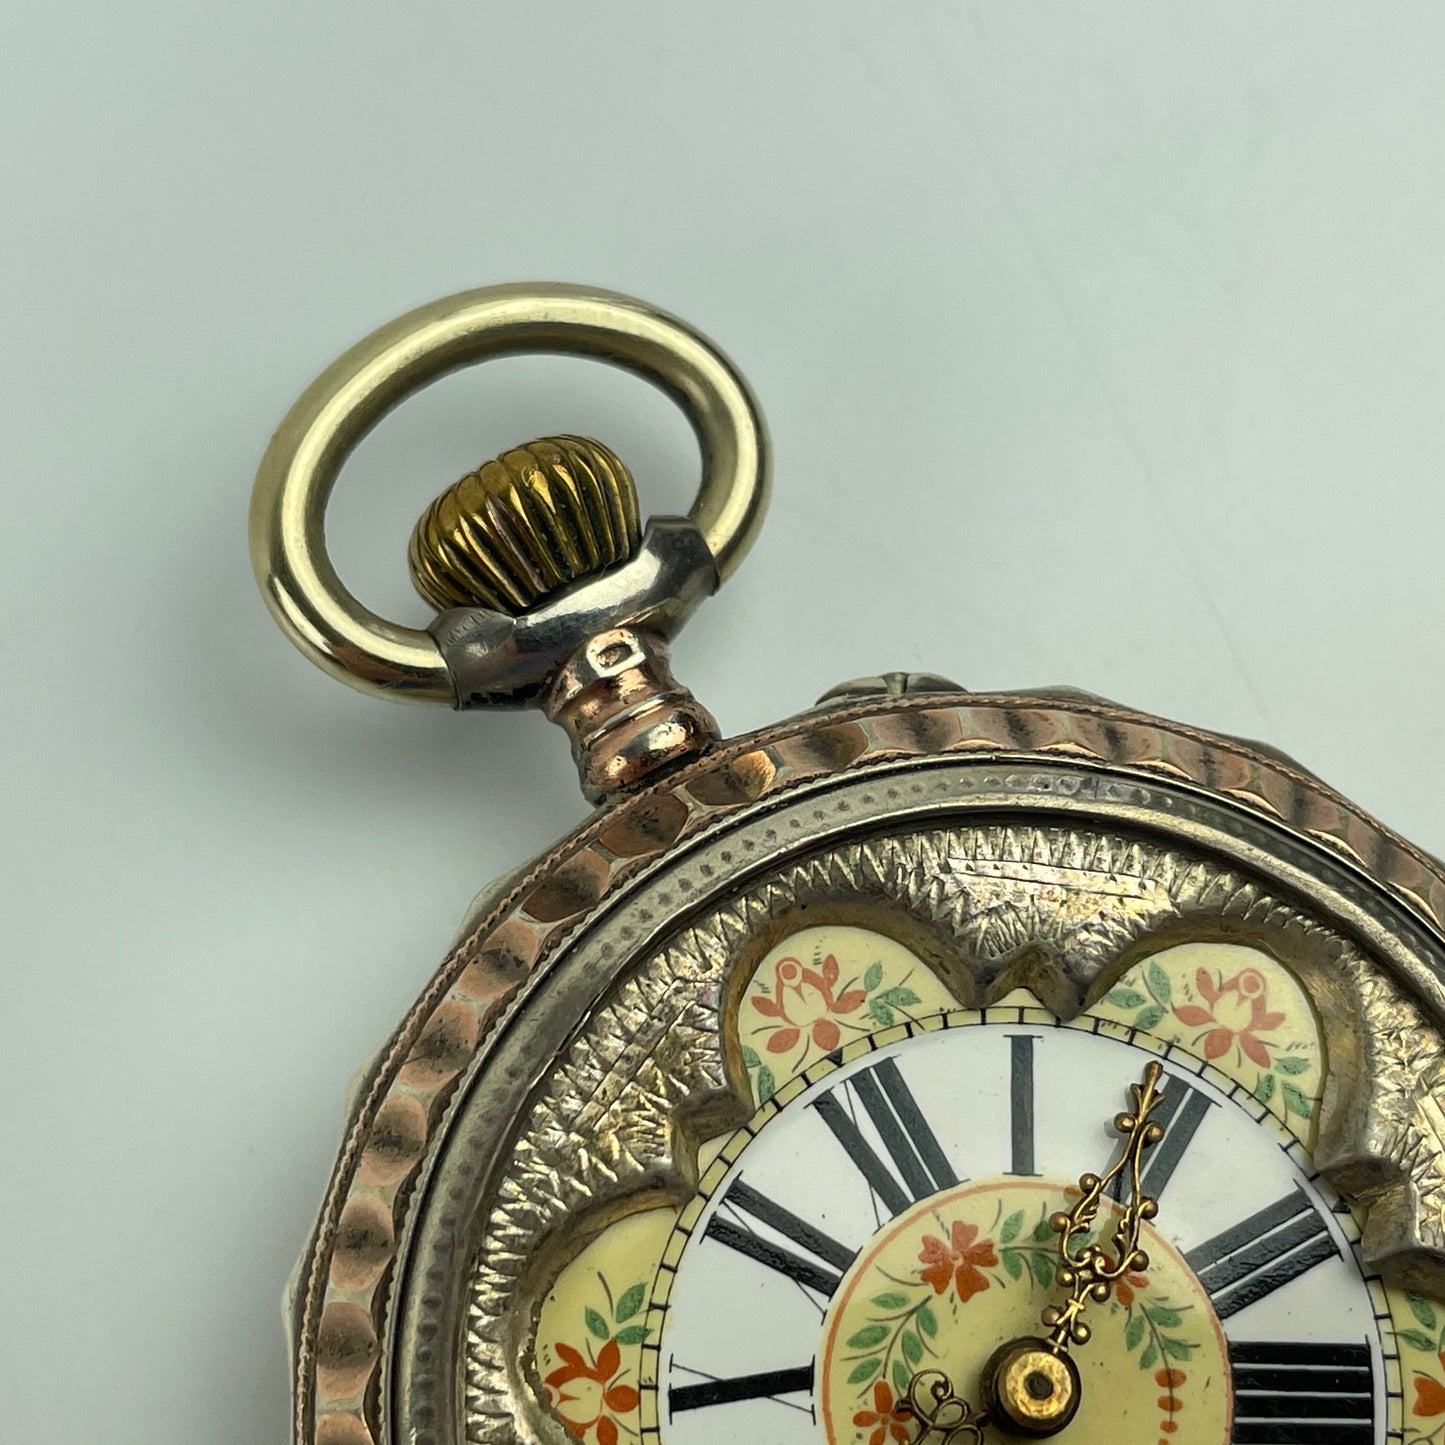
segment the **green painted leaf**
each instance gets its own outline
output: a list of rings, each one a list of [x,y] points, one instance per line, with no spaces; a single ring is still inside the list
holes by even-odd
[[[876,1323],[864,1327],[848,1338],[846,1344],[848,1348],[860,1350],[871,1350],[883,1341],[889,1333],[888,1329],[885,1325]]]
[[[643,1343],[651,1332],[648,1326],[640,1325],[630,1325],[618,1331],[615,1338],[619,1345],[628,1346],[637,1345]]]
[[[1176,1310],[1166,1306],[1158,1305],[1146,1306],[1145,1311],[1150,1321],[1158,1328],[1164,1330],[1178,1328],[1182,1323],[1182,1315]]]
[[[759,1067],[761,1063],[760,1057],[756,1050],[746,1045],[742,1047],[742,1056],[745,1066],[751,1069]]]
[[[1262,1103],[1268,1104],[1274,1097],[1276,1085],[1276,1079],[1273,1073],[1265,1073],[1260,1076],[1253,1090],[1254,1096]]]
[[[1290,1075],[1299,1075],[1308,1071],[1311,1066],[1311,1062],[1308,1058],[1296,1055],[1289,1055],[1278,1058],[1275,1063],[1275,1067],[1279,1073]]]
[[[999,1236],[1000,1243],[1009,1243],[1016,1239],[1022,1230],[1025,1218],[1025,1210],[1019,1210],[1004,1219]]]
[[[1056,1237],[1057,1232],[1052,1227],[1050,1214],[1046,1214],[1034,1228],[1033,1235],[1034,1240],[1038,1242],[1047,1242]]]
[[[1131,1353],[1139,1347],[1143,1340],[1147,1327],[1147,1322],[1141,1313],[1131,1318],[1126,1326],[1125,1339],[1126,1349]]]
[[[874,962],[867,970],[864,976],[863,985],[865,992],[871,993],[877,990],[882,981],[884,973],[884,965],[880,962]]]
[[[1172,998],[1172,985],[1167,971],[1156,962],[1151,962],[1148,966],[1146,973],[1147,984],[1151,993],[1159,1004],[1169,1005]]]
[[[1172,1336],[1160,1336],[1160,1342],[1165,1356],[1172,1360],[1188,1362],[1195,1345],[1191,1343]]]
[[[881,997],[876,997],[870,1000],[868,1011],[869,1015],[880,1025],[886,1027],[892,1026],[895,1021],[895,1017],[892,1010],[882,1001]]]
[[[1033,1272],[1039,1283],[1047,1288],[1052,1286],[1055,1272],[1055,1261],[1048,1255],[1030,1255]]]
[[[1147,1346],[1139,1360],[1139,1366],[1141,1370],[1148,1370],[1158,1361],[1158,1348],[1152,1340]]]
[[[1297,1086],[1285,1081],[1282,1085],[1282,1093],[1288,1109],[1307,1119],[1312,1117],[1313,1108],[1311,1102]]]
[[[638,1282],[625,1291],[618,1299],[615,1311],[616,1322],[622,1323],[636,1315],[643,1305],[646,1295],[646,1286]]]
[[[920,1338],[910,1331],[902,1334],[900,1341],[902,1352],[906,1361],[912,1365],[916,1365],[921,1359],[923,1355],[923,1348]]]
[[[1428,1329],[1435,1330],[1438,1325],[1438,1317],[1434,1308],[1426,1299],[1410,1294],[1407,1299],[1411,1311],[1418,1322]]]
[[[892,1380],[895,1396],[900,1399],[906,1398],[911,1386],[912,1376],[902,1361],[895,1361],[892,1367]]]
[[[762,1065],[757,1073],[756,1086],[759,1102],[766,1102],[776,1093],[776,1082],[774,1074],[770,1067]]]
[[[610,1328],[603,1316],[593,1308],[587,1307],[584,1314],[585,1323],[590,1333],[600,1340],[606,1342],[610,1337]]]
[[[1000,1256],[1003,1266],[1012,1279],[1017,1280],[1022,1278],[1024,1268],[1023,1257],[1019,1251],[1011,1249],[1003,1249]]]
[[[1134,1020],[1134,1027],[1142,1031],[1149,1031],[1156,1027],[1165,1017],[1168,1011],[1164,1006],[1154,1005],[1142,1011]]]
[[[1436,1342],[1433,1337],[1415,1329],[1399,1331],[1398,1337],[1413,1348],[1428,1353],[1434,1353],[1436,1348]]]
[[[920,1003],[919,995],[910,988],[903,986],[896,986],[882,992],[878,997],[885,1005],[901,1008],[905,1008]]]
[[[881,1358],[875,1356],[860,1361],[848,1376],[847,1384],[856,1385],[865,1383],[872,1379],[880,1370],[883,1362]]]
[[[883,1310],[894,1311],[907,1308],[909,1301],[907,1296],[898,1292],[886,1292],[872,1297],[871,1303],[876,1307]]]
[[[1112,990],[1106,994],[1103,1001],[1112,1004],[1121,1009],[1132,1010],[1144,1006],[1148,1001],[1145,995],[1131,989],[1120,987]]]
[[[922,1333],[930,1337],[936,1336],[938,1328],[937,1320],[931,1307],[926,1303],[917,1311],[917,1321]]]

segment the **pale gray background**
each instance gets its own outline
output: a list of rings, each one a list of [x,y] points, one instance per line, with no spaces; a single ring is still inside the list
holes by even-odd
[[[244,548],[249,478],[272,427],[311,375],[367,329],[430,297],[495,280],[567,278],[637,292],[694,320],[734,354],[765,401],[777,446],[776,502],[758,549],[676,649],[679,669],[731,731],[765,724],[843,678],[884,668],[937,669],[979,689],[1070,681],[1157,712],[1275,741],[1429,849],[1445,851],[1442,503],[1445,397],[1445,14],[1437,4],[747,3],[25,3],[0,17],[0,456],[3,474],[0,742],[6,760],[0,1062],[0,1435],[23,1442],[278,1442],[286,1438],[286,1374],[276,1301],[331,1166],[345,1080],[420,989],[475,889],[576,822],[582,811],[561,737],[539,719],[393,708],[338,687],[291,652],[258,602]],[[490,453],[550,428],[597,432],[630,459],[653,508],[685,506],[697,465],[690,434],[662,399],[623,376],[574,362],[485,367],[429,393],[377,432],[345,475],[331,528],[339,566],[360,596],[406,621],[423,617],[402,568],[405,532],[431,493]]]

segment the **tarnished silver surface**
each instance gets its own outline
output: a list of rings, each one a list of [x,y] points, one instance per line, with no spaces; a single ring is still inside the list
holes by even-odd
[[[621,626],[637,627],[670,639],[719,584],[715,563],[699,530],[684,518],[655,518],[649,521],[636,556],[514,617],[485,608],[453,608],[439,614],[428,629],[437,642],[455,690],[457,709],[536,705],[549,680],[592,636]]]
[[[967,1004],[982,1005],[1025,981],[1061,1016],[1072,1016],[1140,953],[1185,936],[1253,941],[1294,969],[1324,1019],[1334,1085],[1323,1110],[1317,1161],[1341,1190],[1371,1207],[1364,1252],[1388,1274],[1438,1292],[1445,1279],[1445,1173],[1428,1099],[1445,1085],[1439,1042],[1407,985],[1442,968],[1437,945],[1348,872],[1208,797],[1051,766],[1011,771],[983,761],[952,760],[947,766],[911,767],[787,803],[675,860],[573,945],[522,1003],[488,1054],[485,1092],[458,1103],[444,1154],[428,1184],[393,1312],[392,1438],[419,1445],[536,1440],[560,1444],[568,1437],[538,1403],[544,1392],[525,1374],[536,1307],[582,1225],[601,1226],[640,1192],[683,1199],[690,1189],[689,1142],[741,1121],[749,1107],[721,1049],[721,1025],[733,977],[799,908],[811,923],[868,910],[869,924],[909,942]],[[1009,826],[947,822],[1004,806],[1015,811]],[[680,928],[677,912],[713,899]],[[458,1376],[464,1380],[460,1420],[455,1413]]]

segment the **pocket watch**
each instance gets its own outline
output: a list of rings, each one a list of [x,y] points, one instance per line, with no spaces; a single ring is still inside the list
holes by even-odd
[[[779,724],[730,740],[672,672],[669,647],[693,609],[739,566],[762,521],[769,488],[768,444],[759,407],[733,364],[696,331],[639,300],[557,285],[473,290],[408,314],[348,351],[300,398],[265,453],[251,510],[255,570],[280,626],[313,661],[367,692],[465,709],[534,706],[567,731],[592,814],[570,835],[481,894],[428,987],[355,1084],[344,1143],[289,1301],[296,1445],[943,1445],[1056,1436],[1067,1445],[1434,1445],[1445,1429],[1445,871],[1275,749],[1178,725],[1073,689],[979,695],[936,676],[898,673],[848,682]],[[448,369],[529,350],[617,363],[667,391],[693,423],[703,475],[690,515],[642,520],[626,465],[601,442],[565,435],[521,445],[465,476],[430,505],[410,538],[410,571],[438,615],[425,631],[381,619],[347,593],[326,556],[323,509],[346,453],[391,406]]]

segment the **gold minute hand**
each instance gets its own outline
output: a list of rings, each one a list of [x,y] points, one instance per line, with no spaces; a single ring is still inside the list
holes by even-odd
[[[1118,1279],[1128,1271],[1147,1269],[1148,1255],[1138,1246],[1142,1225],[1158,1213],[1157,1200],[1142,1193],[1141,1162],[1144,1150],[1163,1138],[1163,1128],[1148,1118],[1162,1097],[1158,1089],[1163,1070],[1156,1060],[1148,1063],[1141,1082],[1130,1085],[1134,1110],[1116,1115],[1113,1127],[1128,1141],[1120,1159],[1102,1176],[1086,1172],[1078,1182],[1083,1194],[1070,1211],[1053,1214],[1050,1225],[1060,1235],[1058,1280],[1071,1294],[1064,1306],[1050,1306],[1043,1312],[1043,1323],[1050,1329],[1049,1344],[1056,1351],[1067,1352],[1071,1345],[1086,1343],[1092,1328],[1080,1318],[1089,1301],[1105,1302]],[[1120,1175],[1128,1175],[1129,1200],[1118,1219],[1112,1238],[1113,1257],[1095,1242],[1075,1245],[1091,1229],[1106,1190]]]

